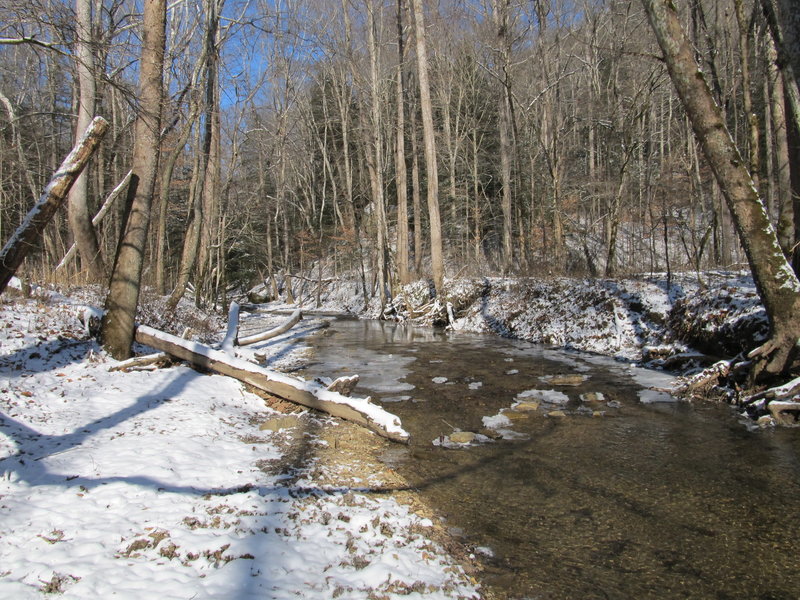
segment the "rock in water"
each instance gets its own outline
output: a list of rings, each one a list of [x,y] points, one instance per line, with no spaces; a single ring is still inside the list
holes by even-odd
[[[539,409],[540,405],[539,401],[522,401],[513,407],[514,410],[524,412],[535,411]]]
[[[467,444],[472,442],[476,439],[476,434],[472,432],[454,432],[448,437],[452,443]]]

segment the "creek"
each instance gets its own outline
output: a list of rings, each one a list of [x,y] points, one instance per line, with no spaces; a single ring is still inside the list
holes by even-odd
[[[322,334],[308,340],[314,353],[305,375],[336,377],[357,372],[361,378],[355,395],[370,395],[400,417],[413,439],[408,447],[388,443],[381,459],[402,474],[443,517],[451,531],[475,549],[484,569],[481,584],[496,598],[587,599],[668,598],[771,599],[797,598],[796,565],[800,551],[800,521],[793,514],[800,498],[800,462],[797,429],[751,430],[725,405],[677,402],[665,394],[645,389],[649,385],[663,386],[668,378],[607,358],[563,351],[487,335],[452,333],[384,322],[337,319]],[[504,436],[465,446],[447,447],[447,437],[457,430]],[[484,417],[494,417],[495,429],[486,431]],[[511,409],[521,399],[529,411]],[[557,390],[543,394],[529,390]]]

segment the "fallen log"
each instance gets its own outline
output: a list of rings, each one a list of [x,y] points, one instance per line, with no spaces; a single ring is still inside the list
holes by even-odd
[[[298,404],[328,413],[334,416],[359,424],[390,440],[403,443],[409,443],[409,435],[402,427],[399,418],[373,403],[370,398],[349,398],[314,383],[264,369],[254,364],[203,344],[186,340],[146,326],[138,326],[135,335],[136,341],[202,368],[235,378],[258,389]]]
[[[764,390],[746,398],[742,402],[743,405],[748,405],[762,399],[773,400],[780,400],[800,393],[800,376],[782,385]]]
[[[730,372],[733,366],[733,361],[721,360],[695,375],[688,378],[679,380],[672,393],[678,396],[689,395],[701,388],[710,388],[717,384],[720,378],[727,376]]]
[[[242,346],[249,345],[271,339],[289,330],[302,319],[302,310],[296,309],[291,315],[287,321],[276,327],[267,331],[242,338],[236,339],[236,345]],[[238,319],[238,311],[237,313],[237,321]],[[229,329],[230,332],[230,324]]]

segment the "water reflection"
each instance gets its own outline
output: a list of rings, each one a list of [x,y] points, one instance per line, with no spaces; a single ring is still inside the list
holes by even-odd
[[[360,392],[396,399],[400,392],[414,400],[391,405],[413,437],[410,448],[388,445],[383,458],[404,474],[470,543],[486,549],[487,586],[500,598],[797,598],[792,568],[800,547],[800,527],[791,515],[800,495],[797,435],[793,430],[749,432],[722,406],[658,402],[643,405],[639,398],[642,384],[664,384],[659,378],[608,359],[557,351],[487,336],[453,334],[367,321],[341,321],[316,340],[316,360],[311,370],[319,374],[360,373]],[[551,417],[545,408],[517,417],[509,425],[519,436],[457,450],[436,447],[431,442],[456,430],[480,431],[485,417],[510,409],[521,391],[555,389],[569,397],[561,418]],[[581,395],[602,394],[604,418],[582,410]],[[579,373],[589,376],[576,385],[555,386],[543,376]]]

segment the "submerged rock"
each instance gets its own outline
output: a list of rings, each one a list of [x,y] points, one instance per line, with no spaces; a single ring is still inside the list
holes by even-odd
[[[529,415],[528,414],[529,411],[520,412],[512,410],[507,410],[502,413],[504,417],[512,421],[516,420],[527,419]]]
[[[513,410],[522,412],[533,411],[537,411],[540,407],[540,402],[536,401],[520,401],[517,405],[513,406]]]
[[[472,443],[476,439],[477,435],[472,432],[466,432],[463,431],[459,432],[454,432],[449,436],[449,440],[453,443],[461,444],[465,444]]]
[[[596,403],[603,402],[605,398],[603,394],[599,392],[589,392],[581,395],[580,396],[581,401],[588,403]]]
[[[547,415],[548,417],[561,418],[566,417],[567,415],[565,411],[561,410],[553,410],[555,411],[550,411]]]
[[[589,376],[578,374],[559,374],[557,375],[546,376],[539,378],[552,385],[567,386],[574,386],[581,385]]]

